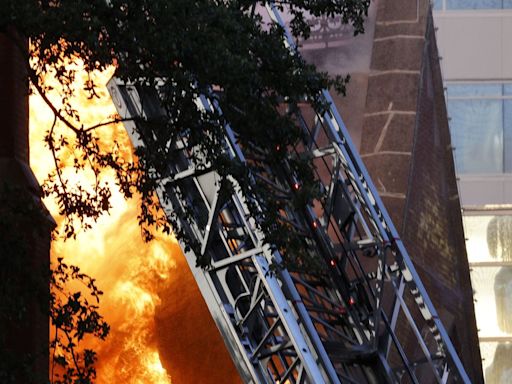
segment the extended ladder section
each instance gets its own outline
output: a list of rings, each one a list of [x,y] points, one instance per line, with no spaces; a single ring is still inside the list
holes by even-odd
[[[381,383],[470,382],[449,338],[352,142],[328,92],[321,94],[331,107],[321,115],[306,104],[296,108],[296,118],[308,139],[295,150],[297,156],[308,156],[314,164],[317,179],[324,196],[299,212],[290,206],[283,215],[304,235],[307,252],[324,267],[321,273],[270,267],[281,262],[281,255],[267,244],[248,206],[253,203],[233,177],[230,181],[233,187],[226,192],[218,174],[207,168],[197,166],[188,131],[165,144],[168,150],[178,154],[179,161],[169,165],[168,173],[161,176],[157,192],[167,216],[186,211],[193,221],[180,223],[188,236],[200,243],[200,255],[183,246],[190,267],[243,380],[248,383]],[[137,118],[124,123],[135,147],[144,146],[148,131],[141,135],[136,122],[163,115],[158,91],[127,85],[113,78],[108,86],[121,118]],[[225,152],[235,161],[246,162],[244,152],[230,126],[224,125]],[[266,173],[264,177],[283,191],[293,194],[293,175],[276,176]],[[196,100],[199,109],[220,111],[213,98],[203,95]],[[197,257],[206,256],[212,261],[209,268],[196,267]],[[275,9],[269,9],[274,20],[283,24]]]

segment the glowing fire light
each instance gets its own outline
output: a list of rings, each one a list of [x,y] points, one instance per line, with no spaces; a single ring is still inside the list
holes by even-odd
[[[181,252],[175,239],[159,233],[152,243],[143,243],[136,218],[138,202],[136,197],[127,202],[114,186],[111,213],[100,218],[91,230],[78,234],[76,240],[63,241],[59,239],[52,243],[52,258],[63,257],[67,263],[79,266],[82,271],[97,279],[98,286],[105,292],[100,305],[100,311],[111,326],[111,334],[106,341],[93,346],[98,353],[97,374],[97,383],[109,383],[122,382],[131,384],[148,383],[167,384],[172,381],[162,365],[156,343],[154,314],[160,302],[159,295],[166,288],[170,270],[175,267],[173,256]],[[53,165],[51,155],[43,142],[44,133],[51,127],[54,115],[38,95],[31,95],[30,100],[30,129],[31,165],[40,183],[46,178]],[[93,74],[94,83],[103,85],[98,92],[100,98],[89,99],[79,92],[72,102],[77,107],[83,126],[89,126],[106,120],[116,112],[104,85],[112,75],[112,69],[104,72]],[[121,124],[100,128],[101,140],[108,145],[117,139],[125,160],[131,160],[133,156],[131,145]],[[94,177],[92,171],[77,174],[69,163],[61,171],[72,182],[90,184]],[[63,226],[63,219],[59,217],[56,202],[46,198],[45,203],[59,225]],[[103,180],[107,180],[111,186],[115,185],[114,174],[104,171],[99,175]],[[58,106],[60,102],[57,94],[49,92],[50,99]],[[70,135],[66,128],[56,126],[57,134]],[[85,73],[78,73],[76,84],[83,84]],[[57,89],[58,85],[52,78],[44,80]]]

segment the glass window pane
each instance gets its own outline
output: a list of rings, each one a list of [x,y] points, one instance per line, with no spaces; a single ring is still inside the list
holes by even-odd
[[[505,83],[503,84],[504,90],[504,95],[512,95],[512,83]],[[512,2],[512,0],[511,0],[511,4]]]
[[[479,100],[448,100],[448,112],[451,119],[450,123],[452,142],[455,147],[455,158],[458,172],[462,174],[473,173],[503,173],[503,104],[502,100],[483,99]]]
[[[504,172],[508,173],[512,173],[512,100],[508,99],[504,101],[504,115],[503,117],[504,123]]]
[[[447,9],[498,9],[502,8],[502,0],[446,0],[446,5]]]
[[[512,7],[512,0],[503,0],[503,8],[506,9],[511,9]]]
[[[501,97],[503,92],[503,85],[500,83],[492,83],[470,84],[455,84],[447,84],[447,93],[448,97],[469,97],[474,96],[478,97],[483,96],[490,96]],[[512,88],[509,89],[512,91]]]
[[[474,292],[475,304],[475,312],[479,333],[479,337],[485,337],[512,336],[512,267],[489,267],[472,267],[471,272],[471,279]]]
[[[468,261],[471,263],[483,262],[502,261],[512,262],[512,215],[496,215],[468,216],[463,216],[464,232],[467,240],[466,245],[468,257]]]
[[[436,10],[441,10],[442,8],[442,6],[443,0],[434,0],[433,5],[433,9]]]
[[[510,379],[512,376],[512,343],[502,342],[480,342],[480,347],[483,363],[485,382],[487,384],[506,384],[510,383]]]

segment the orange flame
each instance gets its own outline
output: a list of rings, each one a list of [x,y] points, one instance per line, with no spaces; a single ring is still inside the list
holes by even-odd
[[[171,269],[175,267],[173,255],[181,252],[174,237],[161,234],[151,243],[143,243],[136,217],[139,202],[136,197],[128,201],[116,190],[114,175],[104,170],[99,177],[112,186],[112,208],[109,215],[102,216],[92,229],[78,234],[76,240],[55,240],[52,245],[52,259],[64,257],[65,262],[79,266],[82,271],[97,279],[98,287],[105,292],[100,305],[100,311],[111,326],[111,333],[106,341],[95,346],[98,356],[97,371],[98,383],[110,383],[114,382],[167,384],[172,381],[162,365],[156,343],[154,314],[160,302],[159,294],[165,289]],[[50,128],[53,121],[53,113],[38,95],[31,95],[30,100],[30,132],[31,166],[40,183],[44,180],[53,166],[53,160],[43,141],[44,133]],[[72,102],[79,111],[82,125],[89,126],[106,120],[117,112],[104,86],[114,71],[110,70],[92,73],[93,82],[102,85],[98,92],[99,98],[89,99],[83,93],[77,92]],[[133,160],[133,150],[122,124],[100,127],[101,141],[108,144],[117,139],[125,160]],[[92,184],[94,177],[92,170],[78,173],[64,160],[63,174],[73,183]],[[56,202],[46,198],[45,203],[59,225],[63,226],[63,219],[59,216]],[[75,82],[77,90],[83,84],[86,74],[79,71]],[[49,98],[58,106],[60,101],[56,91],[50,91]],[[71,134],[63,126],[56,126],[56,132],[65,136]],[[58,85],[54,78],[48,78],[44,81],[58,90]],[[80,69],[80,62],[75,62],[74,66]]]

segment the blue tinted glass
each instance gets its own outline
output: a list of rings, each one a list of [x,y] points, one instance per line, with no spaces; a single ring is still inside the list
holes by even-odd
[[[504,100],[504,112],[503,116],[504,124],[504,172],[508,173],[512,173],[512,100]]]
[[[455,147],[455,158],[458,172],[462,174],[473,173],[503,173],[503,100],[480,100],[448,100],[448,111],[451,118],[450,126],[451,130],[452,142]]]
[[[502,96],[502,84],[490,83],[484,83],[482,84],[447,84],[447,93],[448,97],[469,97],[476,96],[474,97],[485,96]]]
[[[503,8],[506,9],[511,9],[512,7],[512,0],[503,0]]]
[[[433,9],[436,10],[441,10],[442,8],[442,6],[443,0],[434,0],[433,5]]]
[[[506,95],[511,96],[512,94],[512,83],[506,83],[502,86],[504,86],[504,95]]]
[[[447,9],[502,9],[502,0],[446,0],[446,5]]]

